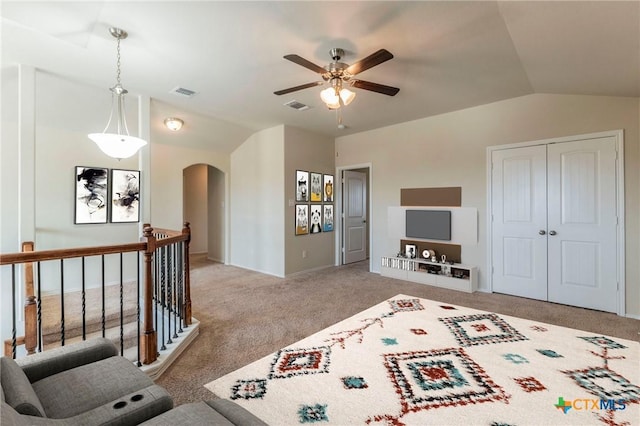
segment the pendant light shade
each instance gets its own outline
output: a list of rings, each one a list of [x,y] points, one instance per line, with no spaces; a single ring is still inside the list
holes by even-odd
[[[117,39],[117,73],[115,86],[109,89],[112,93],[112,98],[111,113],[106,126],[102,133],[92,133],[88,135],[106,155],[118,159],[128,158],[137,153],[139,149],[148,143],[144,140],[130,135],[126,123],[124,96],[129,92],[120,84],[120,40],[125,39],[128,35],[126,31],[118,28],[110,28],[110,32],[113,37]]]

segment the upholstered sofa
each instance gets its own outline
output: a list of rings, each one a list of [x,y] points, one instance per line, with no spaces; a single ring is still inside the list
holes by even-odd
[[[108,339],[93,339],[79,343],[47,351],[15,360],[7,357],[0,358],[0,390],[1,410],[0,424],[5,425],[137,425],[144,422],[148,425],[198,425],[202,424],[219,425],[265,425],[262,421],[231,401],[219,400],[188,404],[173,408],[173,401],[165,389],[154,384],[150,378],[130,361],[118,355],[117,349]]]

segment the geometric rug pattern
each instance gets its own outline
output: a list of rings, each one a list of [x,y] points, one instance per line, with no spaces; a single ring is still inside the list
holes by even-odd
[[[307,424],[326,425],[516,425],[640,425],[640,343],[404,295],[398,295],[214,381],[205,386],[219,397],[231,399],[271,425],[294,425]]]

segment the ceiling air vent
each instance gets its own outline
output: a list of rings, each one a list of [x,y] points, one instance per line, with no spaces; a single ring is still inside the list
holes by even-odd
[[[293,100],[283,104],[299,111],[303,111],[311,108],[307,105],[295,100]]]
[[[195,95],[196,93],[197,92],[181,87],[178,86],[170,91],[170,93],[180,96],[189,98]]]

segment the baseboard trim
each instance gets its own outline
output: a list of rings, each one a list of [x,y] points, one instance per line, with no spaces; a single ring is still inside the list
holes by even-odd
[[[172,344],[166,345],[167,349],[160,352],[158,359],[151,364],[143,366],[139,368],[146,373],[152,380],[158,379],[180,355],[195,339],[199,333],[199,322],[196,318],[192,318],[192,323],[178,338],[174,339]]]

